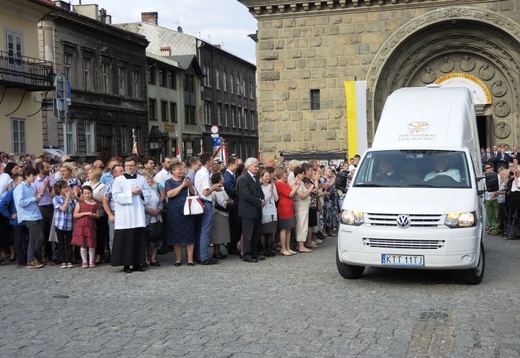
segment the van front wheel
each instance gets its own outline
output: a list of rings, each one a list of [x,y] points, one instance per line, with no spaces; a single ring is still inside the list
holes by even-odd
[[[337,269],[339,273],[343,278],[348,279],[360,279],[365,269],[365,266],[363,266],[349,265],[341,262],[339,258],[339,249],[337,249],[336,261]]]
[[[481,243],[480,252],[478,263],[476,267],[472,269],[466,270],[465,275],[465,281],[469,284],[476,285],[474,284],[479,284],[482,280],[484,276],[485,262],[485,254],[484,247],[483,243]]]

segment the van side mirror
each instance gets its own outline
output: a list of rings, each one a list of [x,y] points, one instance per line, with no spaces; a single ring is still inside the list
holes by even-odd
[[[499,183],[498,174],[496,173],[486,173],[485,175],[485,179],[486,191],[490,192],[494,192],[499,190]]]

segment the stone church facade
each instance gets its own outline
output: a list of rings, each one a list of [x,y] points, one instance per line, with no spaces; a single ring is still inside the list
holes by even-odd
[[[468,87],[475,93],[478,128],[481,145],[520,144],[520,0],[494,1],[348,0],[306,1],[272,0],[240,0],[258,21],[257,46],[258,94],[260,152],[262,157],[274,156],[281,152],[316,153],[347,151],[346,101],[344,86],[346,80],[367,80],[367,124],[369,145],[373,137],[386,97],[397,88],[455,82]],[[312,93],[319,93],[319,104],[317,108]],[[345,153],[351,157],[356,153]]]

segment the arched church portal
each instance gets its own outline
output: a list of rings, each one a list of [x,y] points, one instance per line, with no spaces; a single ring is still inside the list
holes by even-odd
[[[476,108],[481,145],[507,144],[511,146],[520,144],[520,55],[520,41],[517,25],[497,14],[483,9],[463,7],[438,10],[426,14],[410,22],[397,31],[382,47],[376,56],[369,70],[367,80],[372,91],[369,105],[373,110],[369,125],[375,133],[385,100],[391,92],[402,87],[414,87],[437,83],[444,85],[466,86],[470,88],[475,95]]]

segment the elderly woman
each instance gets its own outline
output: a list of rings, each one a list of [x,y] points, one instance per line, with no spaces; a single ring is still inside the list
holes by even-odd
[[[233,201],[224,190],[215,193],[215,209],[210,236],[210,242],[213,246],[213,253],[212,257],[215,259],[224,259],[228,256],[220,252],[220,245],[228,244],[230,241],[229,212],[228,205],[232,205]],[[220,172],[214,172],[211,177],[211,185],[218,184],[224,185],[224,178]]]
[[[163,206],[163,198],[165,198],[165,189],[161,184],[154,181],[155,172],[151,167],[143,170],[142,174],[146,180],[148,185],[153,189],[150,200],[145,205],[145,212],[146,216],[145,218],[147,226],[147,242],[149,255],[148,260],[150,266],[161,266],[157,259],[157,251],[161,248],[163,233],[163,227],[162,229],[163,222],[161,214]]]
[[[175,256],[175,266],[181,266],[182,258],[182,245],[186,246],[188,266],[193,266],[193,256],[195,240],[195,216],[184,216],[184,205],[187,196],[195,194],[195,190],[189,178],[185,177],[185,171],[181,162],[171,163],[171,169],[172,177],[165,182],[166,195],[168,199],[167,206],[167,243],[174,246]]]
[[[289,256],[297,253],[294,251],[290,250],[291,231],[295,226],[294,202],[293,197],[298,189],[300,184],[298,180],[292,187],[288,183],[288,170],[284,168],[278,168],[276,171],[277,180],[275,184],[279,199],[277,208],[278,222],[279,235],[282,255]]]
[[[337,230],[339,226],[339,196],[335,184],[335,177],[332,167],[327,167],[323,176],[319,179],[320,187],[323,192],[323,205],[322,214],[325,232],[328,236],[333,236],[333,231]]]
[[[261,236],[260,240],[263,250],[265,256],[270,257],[275,256],[273,249],[274,241],[274,237],[276,233],[278,224],[278,219],[276,203],[279,199],[275,184],[271,178],[272,167],[268,167],[260,170],[260,182],[264,196],[265,204],[262,208],[262,217]]]
[[[300,167],[301,163],[300,161],[293,159],[288,163],[288,167],[289,171],[287,181],[289,185],[290,186],[292,186],[294,184],[295,178],[294,170],[299,167]]]
[[[300,183],[294,198],[295,205],[296,227],[296,239],[298,246],[299,253],[309,253],[313,251],[305,247],[305,242],[307,241],[309,218],[309,211],[311,198],[310,197],[311,193],[315,188],[312,182],[304,184],[305,173],[307,168],[300,166],[294,170],[295,179],[295,183]]]

